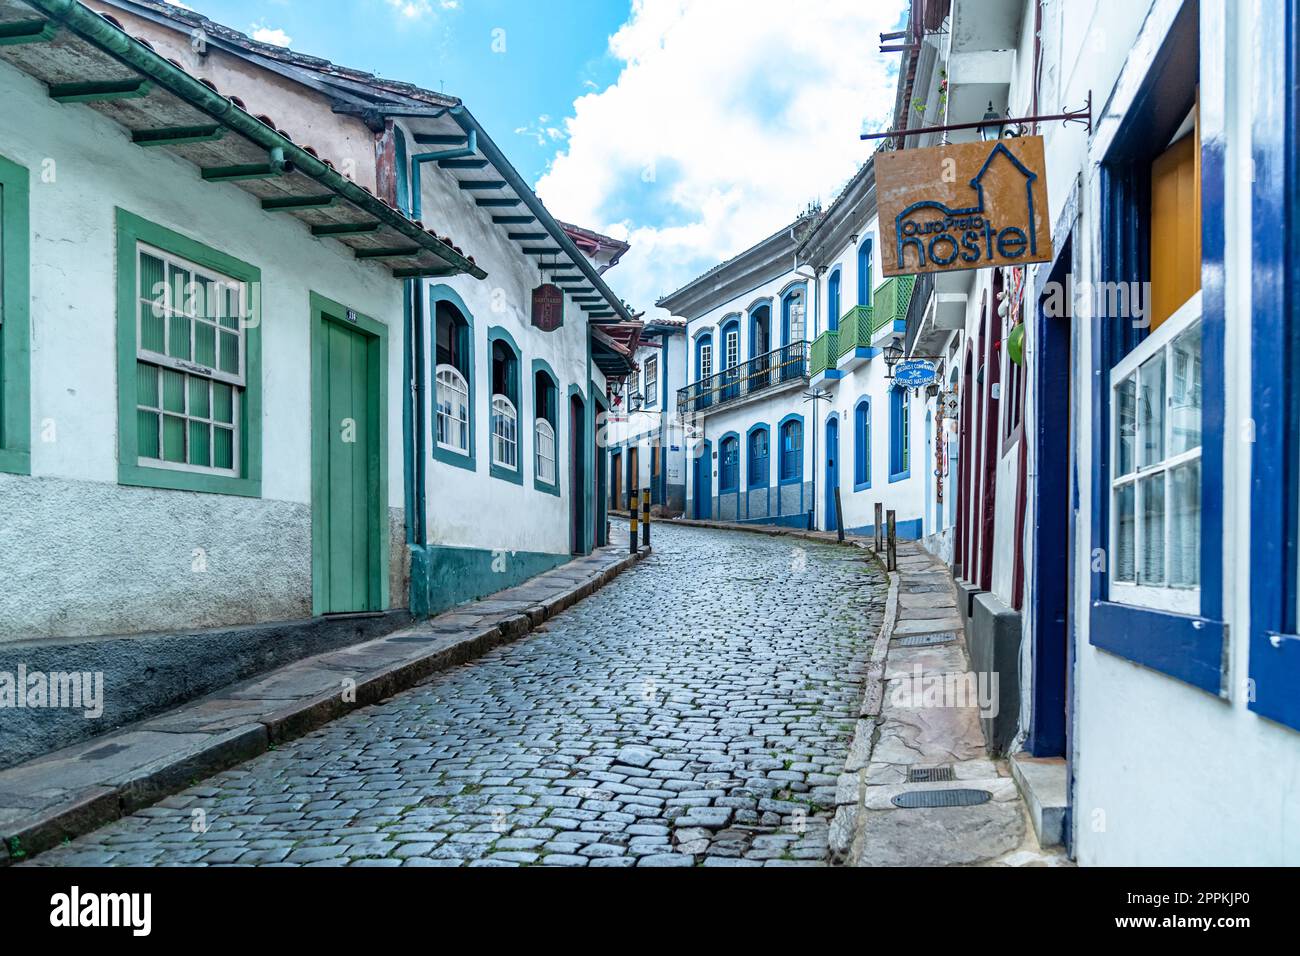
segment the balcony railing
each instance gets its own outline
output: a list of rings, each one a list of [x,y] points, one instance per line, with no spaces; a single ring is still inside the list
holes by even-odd
[[[916,277],[911,275],[892,277],[878,285],[873,295],[873,310],[872,335],[873,339],[881,330],[892,329],[895,321],[905,320]]]
[[[805,379],[808,375],[808,343],[800,341],[760,355],[748,361],[705,378],[678,391],[678,413],[683,417],[714,409],[720,406],[736,402],[767,390]]]
[[[839,333],[835,331],[825,331],[812,343],[811,356],[811,375],[816,375],[836,367],[839,354]]]
[[[858,348],[866,348],[871,347],[873,307],[869,305],[858,305],[846,312],[839,322],[839,355],[844,356]]]
[[[935,277],[933,273],[926,273],[918,276],[911,297],[906,318],[907,328],[904,350],[906,355],[912,355],[928,305],[934,291]]]

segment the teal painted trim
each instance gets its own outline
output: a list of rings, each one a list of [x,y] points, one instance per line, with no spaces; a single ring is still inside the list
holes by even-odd
[[[561,442],[559,381],[549,363],[545,359],[535,358],[531,364],[530,384],[534,390],[534,405],[536,404],[535,393],[535,383],[538,371],[544,372],[550,379],[554,395],[554,420],[547,419],[554,431],[556,481],[552,483],[545,482],[537,476],[537,464],[536,447],[532,458],[535,490],[558,497],[561,496],[562,472],[561,448],[567,447]],[[533,409],[533,427],[535,436],[536,420],[541,417],[538,408]]]
[[[367,337],[368,390],[376,399],[369,425],[378,439],[378,461],[371,462],[368,474],[371,505],[367,523],[371,544],[367,589],[370,612],[389,608],[388,581],[389,559],[387,514],[388,510],[387,471],[388,449],[387,373],[388,369],[388,331],[385,325],[354,311],[350,321],[348,307],[313,291],[309,293],[311,320],[311,392],[313,409],[324,410],[324,324],[331,321],[345,328],[359,331]],[[324,467],[327,451],[325,434],[313,414],[311,422],[312,444],[311,473],[312,497],[312,570],[313,614],[324,614],[325,600],[324,562],[319,559],[327,538],[324,525],[325,508],[320,505],[329,497]]]
[[[598,451],[592,451],[593,468],[597,471],[592,477],[595,483],[593,490],[594,509],[596,518],[592,548],[607,545],[605,530],[608,519],[608,484],[606,480],[603,494],[600,493],[601,477],[609,475],[608,447],[600,446]],[[599,416],[609,412],[609,404],[605,396],[590,377],[591,371],[590,354],[588,360],[588,380],[589,394],[592,399],[593,436],[598,433],[595,426],[599,425]],[[591,444],[595,445],[596,441],[594,437]]]
[[[22,20],[0,24],[0,46],[8,46],[32,43],[46,42],[53,39],[57,31],[57,25],[45,20]]]
[[[537,552],[497,550],[432,545],[413,548],[412,574],[413,580],[419,568],[423,587],[422,614],[426,616],[436,615],[462,604],[486,598],[502,590],[519,585],[531,578],[566,564],[572,559],[572,555]]]
[[[261,497],[262,446],[261,305],[261,269],[119,208],[116,212],[117,238],[118,482],[126,485],[252,497]],[[245,358],[245,387],[240,404],[241,477],[194,473],[139,464],[138,453],[136,380],[138,305],[137,246],[140,241],[248,284],[250,319],[246,325]]]
[[[513,382],[507,382],[507,388],[513,387],[513,394],[505,393],[515,406],[517,418],[517,466],[513,469],[497,465],[491,459],[491,450],[489,446],[489,473],[491,477],[522,486],[524,465],[532,449],[525,451],[525,434],[531,434],[531,427],[524,429],[524,423],[532,420],[525,403],[525,396],[520,382],[522,354],[511,333],[501,326],[493,326],[488,328],[487,349],[488,367],[491,368],[493,347],[498,341],[504,343],[514,355],[514,367]],[[487,394],[488,403],[489,443],[491,442],[491,404],[493,395],[490,382]]]
[[[593,404],[587,400],[580,385],[575,383],[569,385],[566,395],[566,405],[571,405],[572,398],[576,396],[583,405],[584,435],[583,463],[584,475],[581,506],[582,510],[582,538],[580,552],[589,555],[594,548],[594,474],[595,464],[594,419]],[[591,352],[590,336],[589,334],[588,357],[588,380],[590,380]]]
[[[0,283],[4,298],[0,305],[4,320],[0,327],[0,471],[17,474],[30,474],[30,247],[29,170],[0,156],[0,266],[3,270]]]
[[[475,398],[477,355],[474,332],[474,317],[462,298],[451,286],[439,284],[428,287],[429,323],[436,333],[436,310],[438,302],[446,301],[456,308],[468,325],[468,340],[470,352],[467,379],[468,388],[469,440],[468,455],[440,447],[436,440],[436,432],[430,434],[431,452],[433,459],[441,463],[470,471],[477,471],[476,452],[476,403]],[[429,361],[436,363],[436,341],[428,351]],[[436,414],[429,414],[429,427],[436,430]],[[436,389],[429,389],[429,403],[436,402]],[[416,359],[422,365],[426,360],[423,354]]]

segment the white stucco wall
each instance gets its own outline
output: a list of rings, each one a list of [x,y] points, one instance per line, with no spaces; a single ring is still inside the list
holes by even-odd
[[[123,129],[84,106],[55,104],[40,83],[0,63],[0,153],[31,171],[31,311],[32,477],[0,477],[0,639],[192,628],[311,616],[311,387],[309,291],[318,292],[390,326],[387,392],[390,603],[405,606],[403,527],[401,371],[401,284],[381,267],[359,263],[340,243],[313,239],[303,224],[288,216],[264,213],[255,198],[234,186],[204,183],[195,167],[161,150],[136,148]],[[117,206],[261,268],[263,285],[262,498],[250,499],[126,487],[117,485],[116,233]],[[195,548],[206,553],[207,573],[192,572]]]

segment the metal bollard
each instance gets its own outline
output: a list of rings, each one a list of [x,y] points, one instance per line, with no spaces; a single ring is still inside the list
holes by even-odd
[[[842,509],[841,494],[838,485],[834,490],[838,542],[843,543],[845,539],[845,535]]]
[[[875,551],[878,555],[882,550],[883,522],[883,503],[876,502],[874,508],[874,525]]]
[[[631,554],[636,554],[638,549],[638,512],[636,498],[636,489],[630,489],[628,493],[628,503],[630,523],[630,541],[629,550]]]
[[[895,511],[891,510],[887,514],[886,522],[887,526],[887,570],[892,572],[897,570],[897,549],[896,528]]]
[[[651,494],[649,489],[642,489],[641,517],[641,523],[642,533],[641,542],[643,546],[649,547],[650,543],[650,512]]]

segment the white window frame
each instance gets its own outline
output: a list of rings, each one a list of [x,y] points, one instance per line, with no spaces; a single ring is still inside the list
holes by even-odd
[[[549,421],[543,418],[537,418],[535,422],[535,464],[537,479],[542,482],[553,486],[557,485],[556,437],[554,428]]]
[[[806,334],[806,305],[805,296],[802,291],[796,291],[789,294],[787,298],[789,315],[788,326],[789,341],[783,344],[790,346],[805,340]]]
[[[1203,318],[1202,293],[1198,291],[1112,369],[1110,375],[1111,470],[1110,480],[1109,561],[1109,600],[1116,603],[1190,615],[1200,615],[1201,587],[1168,584],[1170,547],[1172,494],[1168,477],[1176,467],[1202,459],[1203,442],[1194,449],[1170,456],[1172,419],[1169,406],[1173,368],[1171,348],[1175,340]],[[1143,441],[1140,409],[1135,406],[1134,417],[1138,431],[1134,436],[1133,470],[1119,477],[1113,473],[1119,462],[1119,413],[1118,388],[1128,379],[1137,377],[1139,368],[1160,353],[1165,353],[1165,385],[1166,405],[1162,416],[1165,457],[1158,462],[1147,465],[1140,464]],[[1165,475],[1164,550],[1164,584],[1141,584],[1143,552],[1141,481],[1156,475]],[[1118,563],[1119,510],[1116,503],[1118,490],[1134,485],[1133,532],[1134,583],[1115,580]],[[1202,500],[1200,515],[1205,514]],[[1202,431],[1204,410],[1202,405]]]
[[[492,396],[492,426],[491,459],[492,465],[515,472],[519,469],[518,413],[514,405],[506,395],[498,393]],[[511,460],[506,460],[506,451],[509,451]]]
[[[727,369],[735,369],[739,364],[739,341],[740,337],[738,328],[732,328],[725,334],[725,353],[724,357]]]
[[[658,355],[650,355],[646,360],[644,374],[643,407],[648,409],[656,407],[657,403],[656,399],[657,385]]]
[[[713,345],[710,340],[700,344],[699,357],[699,380],[704,381],[713,375]]]
[[[185,457],[190,455],[190,421],[209,426],[209,455],[215,460],[216,432],[220,429],[231,433],[232,451],[230,468],[171,461],[138,455],[138,461],[150,467],[199,474],[241,478],[243,456],[241,423],[243,398],[246,389],[247,309],[248,291],[244,282],[200,265],[147,243],[136,242],[136,360],[146,364],[183,375],[185,407],[182,412],[164,410],[160,379],[157,406],[141,405],[137,396],[136,409],[158,414],[158,446],[160,457],[164,452],[164,423],[167,416],[181,418],[184,423]],[[173,268],[210,280],[220,302],[224,303],[224,291],[234,291],[233,307],[237,324],[234,329],[221,325],[220,319],[225,313],[208,309],[202,315],[198,309],[197,284],[192,279],[182,302],[177,302],[170,275]],[[194,360],[198,323],[213,327],[215,359],[220,357],[222,337],[235,332],[237,371],[231,372],[203,365]],[[159,352],[145,347],[142,306],[163,310],[163,351]],[[171,332],[170,316],[183,315],[189,323],[189,360],[166,354]],[[143,259],[146,255],[164,263],[163,288],[151,296],[144,296],[138,288]],[[232,392],[232,423],[215,420],[214,384],[229,385]],[[206,417],[190,413],[190,379],[207,381],[209,411]]]
[[[435,440],[439,448],[467,456],[469,455],[470,421],[470,408],[469,387],[466,378],[455,366],[443,364],[436,367],[435,378]],[[461,409],[464,414],[463,418],[456,417],[445,412],[443,406],[444,389],[459,396]],[[446,421],[448,426],[441,429],[441,434],[453,434],[453,427],[463,426],[464,446],[448,442],[439,437],[439,423]]]

